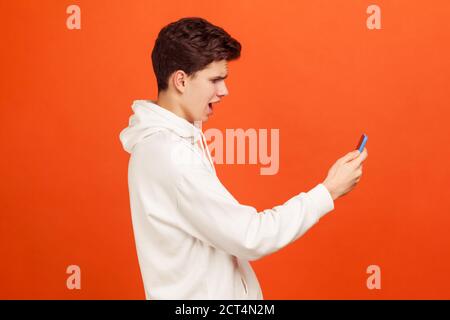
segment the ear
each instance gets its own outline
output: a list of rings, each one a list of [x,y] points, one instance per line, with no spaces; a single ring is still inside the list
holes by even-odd
[[[180,70],[175,71],[172,78],[173,84],[175,89],[182,93],[184,93],[186,87],[187,75],[184,71]]]

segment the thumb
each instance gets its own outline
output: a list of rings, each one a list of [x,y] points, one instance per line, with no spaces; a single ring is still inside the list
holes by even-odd
[[[345,163],[350,161],[358,157],[360,154],[359,150],[355,150],[351,152],[350,152],[342,158],[343,162]]]

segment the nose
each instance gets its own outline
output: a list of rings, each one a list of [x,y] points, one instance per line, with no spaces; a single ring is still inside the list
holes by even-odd
[[[222,97],[227,96],[229,93],[226,85],[224,81],[221,81],[221,83],[219,87],[218,86],[217,96]]]

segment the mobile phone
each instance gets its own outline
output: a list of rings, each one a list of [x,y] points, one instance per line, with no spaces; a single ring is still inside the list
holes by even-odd
[[[359,150],[360,154],[363,151],[368,139],[368,136],[366,134],[362,134],[362,135],[357,145],[356,149]]]

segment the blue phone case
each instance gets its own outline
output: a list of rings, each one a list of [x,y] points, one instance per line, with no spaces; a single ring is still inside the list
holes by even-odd
[[[356,148],[357,150],[358,148],[359,152],[362,152],[363,151],[365,146],[368,139],[368,136],[366,134],[362,134],[361,138],[360,139]]]

